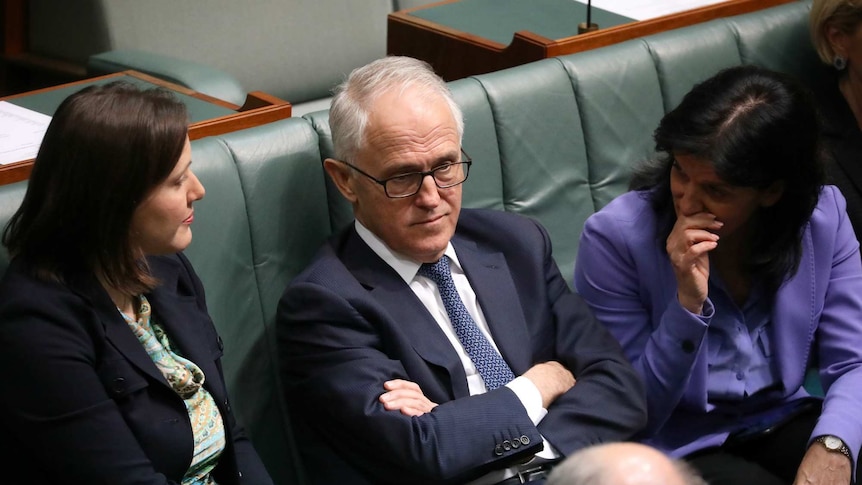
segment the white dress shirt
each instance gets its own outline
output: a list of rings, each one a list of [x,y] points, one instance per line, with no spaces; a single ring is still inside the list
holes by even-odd
[[[418,274],[421,264],[392,251],[385,243],[357,220],[354,224],[358,234],[363,241],[406,282],[433,317],[444,333],[457,353],[465,370],[470,396],[487,392],[487,388],[481,376],[458,338],[452,325],[436,284],[431,280]],[[494,348],[499,352],[477,298],[461,266],[453,246],[449,242],[444,254],[451,259],[450,267],[453,280],[460,297],[473,320]],[[505,385],[516,394],[534,425],[538,425],[548,412],[542,405],[541,394],[535,385],[526,377],[520,376]],[[484,485],[493,484],[515,475],[519,471],[517,467],[493,471],[467,485]],[[540,459],[551,460],[561,457],[544,439],[544,449],[535,455]]]

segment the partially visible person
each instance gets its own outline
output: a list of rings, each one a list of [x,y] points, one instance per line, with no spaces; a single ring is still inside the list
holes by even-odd
[[[824,143],[830,156],[826,164],[827,181],[839,187],[847,202],[847,211],[858,238],[862,235],[862,27],[862,0],[813,0],[810,13],[810,30],[814,46],[822,61],[834,68],[834,79],[814,90],[823,120],[822,133]]]
[[[301,442],[300,452],[315,484],[540,484],[560,458],[590,444],[628,439],[645,424],[643,387],[612,336],[596,322],[585,303],[569,289],[553,259],[549,236],[537,222],[508,212],[461,209],[462,188],[472,162],[461,146],[463,123],[461,112],[443,80],[424,62],[404,57],[388,57],[354,70],[336,93],[329,115],[336,157],[325,160],[325,170],[352,207],[356,220],[324,245],[311,263],[286,289],[278,307],[277,328],[286,399]]]
[[[816,108],[804,89],[788,77],[750,65],[727,69],[694,87],[660,123],[654,135],[659,158],[637,170],[630,190],[587,219],[581,239],[575,271],[575,286],[615,337],[646,383],[649,422],[643,437],[645,442],[675,457],[684,457],[713,485],[849,484],[858,475],[857,460],[862,441],[862,261],[841,193],[833,186],[823,186]],[[826,400],[811,397],[803,385],[808,366],[818,366]]]
[[[88,87],[66,98],[53,116],[37,156],[23,202],[5,229],[2,240],[13,258],[0,284],[0,465],[5,485],[103,484],[272,485],[271,479],[231,411],[221,365],[222,344],[209,316],[201,283],[182,251],[192,242],[193,203],[204,196],[205,190],[192,171],[186,107],[164,90],[141,90],[127,83]]]
[[[642,444],[629,442],[619,442],[591,446],[574,453],[557,466],[549,477],[547,485],[707,485],[694,469],[684,461],[671,459],[663,453],[651,447]]]

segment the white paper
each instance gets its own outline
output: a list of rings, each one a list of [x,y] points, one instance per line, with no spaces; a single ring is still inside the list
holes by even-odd
[[[35,158],[51,117],[13,104],[5,101],[0,101],[0,164],[7,164]]]
[[[640,21],[647,20],[685,11],[709,5],[720,3],[727,0],[592,0],[591,5],[598,8]],[[587,5],[587,0],[573,0],[579,3]]]

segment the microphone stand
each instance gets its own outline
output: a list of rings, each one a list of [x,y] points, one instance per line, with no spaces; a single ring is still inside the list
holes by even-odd
[[[598,25],[591,22],[591,0],[587,0],[587,18],[586,22],[582,22],[578,24],[578,35],[591,32],[598,30]]]

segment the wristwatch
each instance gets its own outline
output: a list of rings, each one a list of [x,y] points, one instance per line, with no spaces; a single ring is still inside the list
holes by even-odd
[[[849,458],[852,463],[853,459],[850,450],[843,441],[843,440],[833,435],[821,435],[814,440],[822,444],[823,444],[826,449],[831,452],[837,452],[842,454]]]

